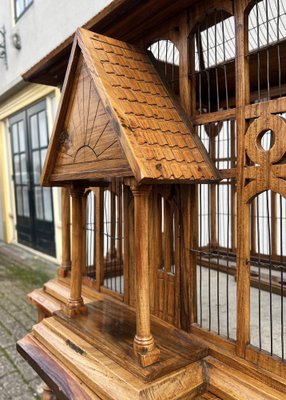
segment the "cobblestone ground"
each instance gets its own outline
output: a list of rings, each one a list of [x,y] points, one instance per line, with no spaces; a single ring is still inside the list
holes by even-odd
[[[42,286],[43,283],[55,275],[56,267],[54,264],[32,254],[15,245],[6,245],[0,242],[0,400],[30,400],[39,398],[39,386],[41,382],[39,378],[34,371],[20,355],[16,352],[16,341],[22,338],[26,333],[30,331],[32,326],[36,321],[36,313],[33,307],[27,303],[26,298],[27,293],[33,289]]]

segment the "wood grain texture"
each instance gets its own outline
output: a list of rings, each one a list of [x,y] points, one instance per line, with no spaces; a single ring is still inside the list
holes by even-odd
[[[146,381],[151,381],[169,372],[180,368],[203,357],[208,353],[205,347],[197,346],[195,342],[189,341],[187,336],[179,330],[167,324],[165,329],[158,319],[151,319],[151,328],[158,347],[160,348],[160,363],[144,368],[140,367],[134,358],[132,350],[132,346],[134,335],[136,331],[135,322],[136,320],[134,311],[125,306],[108,301],[100,301],[88,305],[89,311],[88,315],[77,316],[71,319],[61,312],[56,312],[57,320],[68,328],[111,358],[125,368],[140,378]]]
[[[174,332],[167,323],[192,333],[203,339],[215,361],[211,360],[206,368],[211,377],[211,393],[222,398],[275,398],[277,392],[285,392],[285,363],[249,345],[250,339],[250,291],[251,285],[267,291],[267,284],[262,278],[259,282],[250,273],[250,249],[256,246],[255,224],[253,199],[260,193],[271,189],[272,243],[273,260],[277,261],[277,192],[286,198],[285,135],[285,119],[275,114],[286,112],[286,97],[250,104],[257,99],[257,54],[249,54],[248,44],[247,15],[253,0],[216,0],[195,2],[189,10],[190,1],[171,2],[166,0],[170,9],[160,11],[161,17],[168,15],[168,19],[143,37],[142,23],[131,32],[123,18],[119,25],[128,37],[139,38],[140,47],[83,30],[77,33],[57,121],[58,132],[53,137],[44,174],[56,184],[81,179],[83,187],[90,181],[108,180],[118,175],[129,178],[134,175],[137,181],[154,184],[148,200],[138,202],[130,194],[130,188],[125,185],[123,198],[111,197],[111,249],[108,262],[115,256],[115,213],[124,225],[119,227],[119,234],[124,233],[124,296],[103,287],[103,210],[102,188],[95,189],[99,203],[96,212],[96,235],[101,236],[96,242],[96,282],[83,280],[82,297],[89,302],[100,295],[111,296],[137,309],[137,330],[145,342],[141,350],[156,336],[152,327],[152,315],[161,319],[162,328]],[[218,174],[225,179],[231,179],[231,256],[237,252],[237,270],[202,262],[202,266],[224,273],[237,274],[237,342],[227,341],[211,332],[204,331],[195,326],[197,319],[197,258],[192,249],[198,249],[198,199],[197,186],[178,185],[184,183],[214,182],[217,173],[213,163],[216,157],[216,139],[212,134],[210,156],[206,155],[196,137],[199,124],[208,132],[208,123],[222,127],[224,120],[231,124],[231,167]],[[211,113],[197,115],[198,92],[196,88],[195,47],[194,27],[208,16],[208,22],[214,26],[211,14],[214,9],[221,10],[224,17],[235,14],[236,59],[229,60],[226,79],[229,84],[229,109],[217,111],[215,99],[210,106]],[[132,331],[124,343],[126,329],[122,328],[122,336],[113,334],[105,327],[104,334],[113,336],[106,339],[101,331],[98,339],[95,335],[103,319],[111,318],[109,328],[120,329],[122,322],[120,318],[125,309],[123,304],[117,314],[94,306],[94,320],[61,317],[68,331],[95,347],[101,343],[104,352],[131,369],[139,377],[139,366],[132,361],[132,338],[136,332],[133,313]],[[178,48],[180,65],[175,67],[179,79],[181,107],[170,93],[143,48],[159,38],[172,40]],[[51,315],[69,296],[70,286],[79,298],[79,279],[63,274],[60,281],[49,282],[42,291],[36,291],[30,296],[42,315]],[[210,188],[211,246],[218,247],[219,236],[216,227],[220,219],[216,196],[216,186]],[[268,152],[261,149],[261,137],[266,130],[271,130],[275,139],[272,147]],[[146,2],[142,9],[147,15],[152,8],[158,11],[160,3]],[[286,290],[273,280],[271,292],[283,296]],[[212,82],[211,91],[216,92],[215,67],[206,72]],[[203,78],[201,101],[207,100],[207,78]],[[278,88],[271,89],[272,96],[285,95],[284,83],[279,94]],[[285,40],[279,43],[283,63],[286,53]],[[170,10],[181,6],[182,13],[171,16]],[[171,350],[171,344],[168,351],[176,357],[178,349],[184,354],[181,347]],[[158,15],[154,15],[146,26],[160,20]],[[265,82],[262,82],[261,97],[266,95]],[[46,332],[46,345],[53,336]],[[119,356],[123,350],[128,355],[126,359]],[[265,64],[261,65],[261,74],[265,74]],[[269,51],[270,56],[274,55],[275,45]],[[135,16],[142,18],[137,8]],[[222,101],[226,93],[219,92]],[[81,254],[86,250],[82,242]],[[179,355],[175,363],[180,366]],[[181,343],[187,344],[185,336]],[[186,119],[187,115],[194,127]]]
[[[51,355],[59,360],[64,367],[68,370],[72,368],[75,376],[82,381],[91,391],[104,400],[111,399],[122,400],[131,399],[149,400],[180,399],[187,394],[191,399],[204,388],[203,365],[201,362],[195,362],[190,364],[185,367],[157,379],[151,383],[147,383],[138,378],[116,363],[92,346],[86,341],[64,326],[53,318],[50,318],[35,326],[33,332],[33,337],[35,341],[48,350]]]
[[[133,344],[134,353],[141,365],[145,367],[153,364],[159,361],[160,357],[160,351],[156,346],[155,342],[150,329],[150,274],[148,249],[149,233],[149,203],[148,198],[152,187],[141,185],[142,186],[132,185],[131,188],[134,198],[134,228],[135,242],[136,294],[136,332]]]
[[[102,170],[104,165],[107,170],[111,170],[119,175],[122,173],[127,176],[132,175],[116,134],[113,127],[111,118],[106,111],[99,96],[82,56],[80,56],[75,74],[72,89],[68,94],[70,98],[69,104],[62,129],[57,138],[58,146],[57,156],[52,174],[52,180],[62,175],[71,180],[76,179],[81,179],[80,173],[83,172],[92,174],[92,170],[97,170],[97,178],[105,176]]]
[[[70,223],[70,198],[69,189],[64,186],[61,190],[61,206],[62,228],[62,260],[59,270],[58,268],[58,273],[63,276],[71,269],[71,258]]]
[[[99,400],[102,398],[91,392],[82,381],[78,379],[58,360],[30,335],[28,335],[17,343],[17,349],[21,355],[25,358],[40,376],[52,389],[58,400]]]
[[[85,313],[87,310],[85,306],[81,295],[82,287],[82,276],[83,274],[82,269],[85,264],[83,261],[83,243],[84,229],[82,207],[82,202],[84,191],[82,188],[72,187],[70,192],[72,199],[72,263],[71,272],[70,295],[65,308],[64,306],[65,311],[70,315],[73,315],[77,313]]]
[[[135,176],[138,182],[145,180],[178,181],[214,181],[220,179],[220,175],[209,158],[201,142],[194,134],[192,126],[181,109],[164,85],[152,62],[145,51],[128,44],[81,29],[77,33],[74,46],[79,46],[82,53],[78,58],[77,67],[72,69],[72,75],[66,77],[66,89],[63,95],[69,99],[62,102],[65,106],[59,113],[59,117],[56,123],[52,140],[51,148],[58,153],[56,162],[51,154],[52,166],[44,170],[42,181],[47,184],[49,180],[55,182],[65,181],[85,177],[91,179],[103,178],[107,176]],[[73,173],[75,163],[78,171]],[[106,168],[106,175],[102,172]]]

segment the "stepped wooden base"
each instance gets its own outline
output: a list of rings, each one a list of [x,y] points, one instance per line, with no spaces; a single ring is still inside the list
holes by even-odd
[[[150,382],[155,379],[186,366],[191,363],[200,360],[208,354],[207,348],[190,339],[187,334],[157,319],[153,319],[151,323],[151,331],[160,352],[160,362],[144,368],[138,364],[138,360],[135,358],[133,350],[133,342],[136,330],[136,318],[135,311],[124,305],[108,300],[101,300],[88,304],[88,315],[78,315],[73,318],[69,318],[63,311],[55,312],[55,319],[69,330],[80,337],[101,352],[130,372],[146,382]],[[142,361],[149,365],[147,357]],[[154,356],[159,356],[155,352]]]
[[[118,345],[122,349],[123,344],[113,343],[108,353],[108,342],[104,345],[105,353],[96,348],[90,339],[86,340],[67,328],[58,317],[47,319],[35,327],[33,334],[27,336],[18,343],[18,349],[53,391],[59,399],[102,399],[130,400],[135,399],[154,400],[175,399],[222,400],[234,400],[259,399],[264,400],[285,399],[286,381],[283,377],[258,367],[254,364],[235,356],[235,345],[193,326],[193,335],[187,335],[167,325],[152,326],[152,332],[161,350],[164,346],[163,342],[158,343],[157,338],[164,333],[170,350],[178,331],[177,341],[181,344],[180,349],[182,358],[191,353],[188,344],[184,350],[186,337],[198,340],[204,346],[209,346],[209,355],[201,360],[188,360],[184,366],[179,366],[177,370],[167,371],[168,363],[160,369],[163,373],[160,378],[153,371],[153,380],[148,381],[122,366],[125,361],[128,365],[131,356],[135,365],[140,368],[134,359],[132,344],[136,326],[130,327],[130,342],[126,346],[131,349],[127,357],[122,357],[121,365],[108,356],[116,351]],[[67,302],[69,295],[69,278],[59,280],[55,279],[48,282],[44,288],[33,291],[29,296],[31,302],[48,317],[60,309],[62,304]],[[83,286],[83,299],[85,304],[101,301],[105,304],[107,296]],[[114,322],[112,315],[106,315],[106,328],[110,328],[109,337],[120,333],[120,324]],[[65,316],[66,320],[78,325],[78,321],[88,317],[78,316],[72,319]],[[141,368],[139,370],[156,371],[157,365],[151,367]],[[103,317],[105,310],[97,310]],[[129,309],[122,306],[123,314]],[[94,337],[96,342],[103,333]],[[163,361],[167,358],[163,350]],[[57,331],[55,322],[60,323]],[[118,310],[114,307],[114,317]],[[281,366],[281,375],[285,366]],[[47,325],[52,322],[52,329]],[[110,388],[110,395],[106,395]],[[175,351],[174,358],[178,357]],[[92,362],[88,365],[85,361]],[[122,392],[122,396],[117,395]]]
[[[126,400],[138,400],[191,399],[205,391],[204,374],[204,367],[202,361],[193,362],[180,369],[165,374],[154,381],[147,382],[131,373],[85,341],[62,324],[58,319],[52,317],[44,320],[33,328],[33,333],[28,335],[17,344],[19,351],[53,390],[57,398],[79,399]]]

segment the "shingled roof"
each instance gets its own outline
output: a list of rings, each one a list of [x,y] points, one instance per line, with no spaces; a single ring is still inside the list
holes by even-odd
[[[42,184],[51,185],[61,182],[83,179],[97,179],[115,176],[134,176],[138,182],[186,182],[193,181],[198,182],[220,180],[220,175],[209,158],[202,143],[194,132],[183,111],[169,92],[147,52],[132,45],[97,34],[80,28],[76,35],[63,89],[62,98],[42,176]]]

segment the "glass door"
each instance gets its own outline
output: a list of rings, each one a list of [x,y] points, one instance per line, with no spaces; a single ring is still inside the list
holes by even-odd
[[[49,139],[46,112],[46,102],[42,101],[34,105],[10,118],[10,128],[12,144],[12,154],[14,174],[14,181],[16,205],[18,242],[50,255],[55,255],[54,226],[52,195],[52,188],[40,188],[40,177],[46,154]]]

